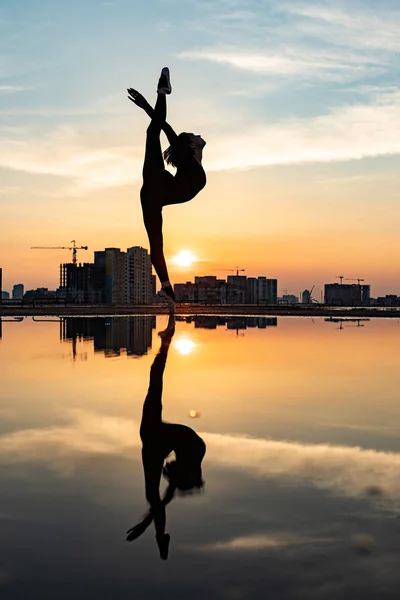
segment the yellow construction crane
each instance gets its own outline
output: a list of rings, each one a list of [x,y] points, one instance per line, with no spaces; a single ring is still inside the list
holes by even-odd
[[[349,279],[346,278],[345,280],[348,281],[357,281],[358,283],[359,286],[361,282],[364,282],[364,279],[359,278]]]
[[[72,250],[72,262],[75,266],[77,263],[77,250],[88,250],[88,246],[76,246],[76,241],[73,239],[70,243],[74,245],[67,247],[63,246],[55,247],[31,247],[31,249],[65,249]]]

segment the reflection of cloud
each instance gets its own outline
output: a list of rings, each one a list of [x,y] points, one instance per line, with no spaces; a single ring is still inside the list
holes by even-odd
[[[240,436],[206,433],[201,433],[207,444],[206,462],[220,467],[245,471],[259,477],[284,479],[294,484],[303,483],[351,497],[364,496],[378,501],[387,500],[400,501],[400,453],[367,450],[357,447],[303,444],[290,442],[248,438]],[[0,462],[17,462],[34,461],[43,462],[63,474],[73,469],[77,456],[87,454],[129,455],[132,448],[140,445],[137,422],[122,418],[104,416],[82,411],[70,411],[71,423],[65,426],[21,431],[0,437]],[[369,493],[372,488],[379,490],[383,496]]]
[[[261,477],[278,477],[287,479],[295,483],[302,482],[352,497],[357,496],[365,496],[371,486],[379,488],[387,499],[400,501],[400,453],[367,450],[357,447],[303,444],[290,442],[247,438],[215,434],[203,434],[209,450],[208,455],[216,463],[233,469],[238,468],[243,469]]]
[[[80,455],[91,454],[104,454],[111,455],[124,454],[128,448],[136,447],[140,443],[138,431],[139,427],[136,422],[121,418],[98,415],[82,411],[73,411],[70,416],[72,420],[71,424],[63,427],[53,427],[46,429],[33,429],[15,432],[0,438],[0,461],[5,462],[43,462],[56,471],[65,474],[73,471],[76,457]]]
[[[275,534],[250,535],[233,538],[226,541],[217,542],[207,545],[201,547],[202,550],[209,551],[254,551],[264,549],[270,549],[286,547],[298,545],[302,545],[313,544],[311,545],[332,543],[336,541],[334,538],[308,538],[304,536],[289,533]]]

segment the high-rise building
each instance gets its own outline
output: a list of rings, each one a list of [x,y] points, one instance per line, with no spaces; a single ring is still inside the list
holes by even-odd
[[[138,246],[127,248],[125,259],[125,301],[130,304],[151,304],[153,300],[152,277],[152,267],[150,257],[147,250]]]
[[[325,284],[325,304],[332,305],[357,306],[366,305],[370,304],[370,286],[368,285],[332,283],[334,284]]]
[[[226,295],[226,281],[219,279],[215,276],[209,275],[207,276],[196,276],[194,285],[197,286],[197,302],[214,303],[224,303]]]
[[[1,297],[3,299],[7,300],[11,297],[10,296],[9,292],[2,290]]]
[[[310,290],[307,289],[303,291],[301,295],[301,302],[304,304],[310,304],[311,302],[311,294]]]
[[[13,286],[12,295],[12,299],[15,300],[21,300],[23,299],[24,291],[24,285],[22,284],[17,284]]]
[[[258,279],[258,300],[264,302],[268,304],[277,304],[277,279],[270,279],[264,276],[260,276]]]
[[[248,277],[246,283],[246,303],[251,304],[257,304],[258,300],[258,279],[254,277]]]
[[[244,304],[246,301],[246,296],[247,286],[246,282],[247,278],[246,276],[232,275],[228,275],[227,280],[227,304]]]
[[[106,303],[115,304],[125,304],[125,253],[118,248],[105,248],[105,299]]]

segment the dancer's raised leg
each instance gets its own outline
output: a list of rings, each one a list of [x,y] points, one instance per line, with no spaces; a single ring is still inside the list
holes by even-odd
[[[162,208],[164,204],[164,200],[167,195],[172,177],[165,169],[160,140],[160,133],[165,124],[167,108],[166,101],[166,94],[170,88],[168,73],[163,69],[158,85],[158,91],[156,104],[154,110],[152,108],[152,120],[147,129],[145,156],[143,168],[143,185],[141,191],[141,199],[144,222],[148,234],[150,245],[150,254],[152,263],[160,280],[162,287],[160,295],[169,302],[170,313],[175,310],[175,296],[169,278],[163,250],[162,215]],[[132,93],[132,101],[145,110],[148,104],[141,95]],[[175,135],[171,127],[170,135]]]
[[[128,88],[128,98],[139,107],[143,109],[150,118],[152,120],[158,120],[159,118],[158,114],[155,110],[142,95],[137,91],[132,88]],[[176,140],[178,136],[169,123],[165,121],[166,115],[164,119],[160,124],[161,128],[165,133],[170,144],[172,144]]]

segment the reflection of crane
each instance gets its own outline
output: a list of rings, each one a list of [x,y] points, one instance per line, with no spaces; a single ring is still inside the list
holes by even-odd
[[[360,282],[364,282],[364,279],[356,278],[352,279],[344,279],[347,281],[357,281],[358,283],[359,286],[360,284]]]
[[[76,246],[76,241],[72,239],[71,243],[73,246],[66,247],[62,246],[56,247],[31,247],[31,249],[65,249],[72,250],[72,262],[75,266],[77,263],[77,250],[88,250],[88,246]]]
[[[342,318],[328,317],[330,318],[325,318],[324,321],[327,322],[339,323],[339,327],[335,329],[342,330],[346,329],[343,325],[343,324],[352,323],[357,323],[357,325],[346,325],[346,328],[353,327],[357,328],[362,327],[365,325],[361,322],[368,322],[371,320],[368,318]]]

